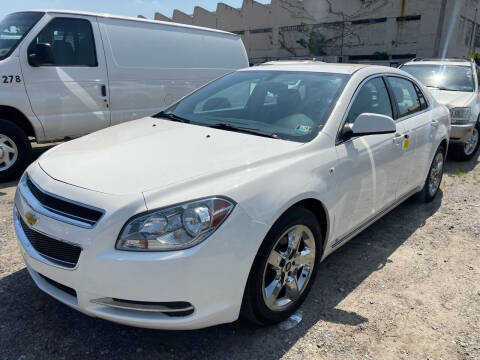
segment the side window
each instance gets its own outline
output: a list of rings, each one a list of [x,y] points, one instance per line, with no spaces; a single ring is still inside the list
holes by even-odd
[[[390,99],[384,81],[380,76],[365,83],[357,94],[357,95],[351,107],[347,117],[347,123],[353,123],[360,114],[365,113],[374,113],[393,117],[392,109]]]
[[[418,95],[417,90],[412,82],[408,80],[402,78],[396,77],[387,77],[394,94],[395,100],[398,106],[399,114],[398,113],[399,118],[409,115],[413,114],[420,111],[424,108]],[[422,95],[423,101],[425,100]]]
[[[426,101],[425,97],[423,93],[420,89],[415,83],[414,86],[418,97],[419,99],[420,105],[422,110],[426,109],[428,106],[427,102]]]
[[[45,52],[45,48],[49,49],[51,61],[45,65],[56,66],[86,66],[93,67],[97,66],[97,59],[96,55],[94,37],[90,21],[84,19],[64,18],[55,18],[48,24],[42,30],[29,46],[29,53]],[[41,46],[42,50],[38,50]]]

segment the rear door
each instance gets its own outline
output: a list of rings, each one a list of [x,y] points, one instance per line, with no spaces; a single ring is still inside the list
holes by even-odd
[[[426,164],[430,164],[431,160],[433,142],[439,123],[434,119],[425,98],[418,85],[406,78],[395,76],[388,76],[387,80],[394,97],[394,104],[397,108],[397,123],[402,123],[405,128],[405,133],[408,137],[403,143],[403,161],[405,165],[405,171],[400,174],[398,190],[398,196],[405,195],[419,185],[423,183],[425,174]]]
[[[103,47],[96,18],[91,16],[59,15],[48,14],[42,21],[44,25],[39,31],[30,34],[23,43],[21,51],[21,63],[27,92],[33,111],[42,124],[48,139],[61,139],[65,137],[74,137],[89,133],[109,126],[110,122],[110,112],[108,107],[107,80],[107,72]],[[53,63],[33,66],[29,63],[28,56],[36,51],[38,44],[46,44],[50,47],[53,58]]]
[[[360,228],[377,214],[395,202],[399,176],[403,172],[401,140],[403,136],[403,124],[397,124],[397,134],[384,134],[356,137],[344,142],[339,142],[336,147],[338,162],[335,171],[335,175],[338,180],[339,201],[336,213],[341,215],[336,217],[335,224],[335,233],[339,235],[334,246],[338,245],[348,238],[351,233]],[[358,90],[348,111],[345,122],[352,124],[361,113],[375,113],[393,117],[394,113],[384,79],[380,75],[365,81]]]

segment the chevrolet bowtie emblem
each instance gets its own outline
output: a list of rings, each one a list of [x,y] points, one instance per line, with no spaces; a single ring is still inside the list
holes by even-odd
[[[35,225],[38,221],[38,220],[35,216],[35,215],[29,212],[28,211],[25,215],[25,218],[28,224],[31,226]]]

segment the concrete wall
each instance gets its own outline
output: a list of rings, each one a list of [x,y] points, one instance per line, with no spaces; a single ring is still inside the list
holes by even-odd
[[[237,9],[220,2],[215,12],[211,12],[200,7],[194,7],[192,16],[175,9],[171,19],[157,12],[154,19],[215,28],[237,33],[241,36],[252,63],[275,59],[285,59],[299,57],[314,57],[348,61],[373,61],[375,52],[380,57],[388,56],[387,61],[396,62],[404,61],[412,56],[427,57],[442,55],[449,57],[465,56],[480,48],[480,0],[271,0],[270,4],[265,5],[252,0],[243,0],[242,7]]]

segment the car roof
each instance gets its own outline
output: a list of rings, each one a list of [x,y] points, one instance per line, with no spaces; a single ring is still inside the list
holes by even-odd
[[[290,61],[285,63],[279,62],[274,62],[245,69],[239,71],[291,71],[314,72],[348,74],[350,75],[362,69],[375,69],[379,72],[384,72],[387,70],[390,72],[392,68],[384,66],[361,64],[335,63],[327,63],[315,61],[306,62],[304,61]]]
[[[67,10],[45,9],[37,9],[35,10],[31,10],[15,12],[15,13],[30,12],[38,12],[51,13],[73,15],[78,15],[116,19],[131,21],[151,23],[182,28],[187,28],[200,30],[215,33],[223,34],[232,36],[237,37],[241,37],[238,35],[233,33],[220,30],[178,23],[147,19],[135,17],[131,17],[116,15],[105,13],[100,13],[80,11]]]
[[[421,59],[417,60],[416,59],[409,61],[402,65],[421,65],[419,66],[426,65],[442,65],[449,66],[447,65],[460,66],[471,67],[473,63],[473,62],[470,61],[466,59]]]

